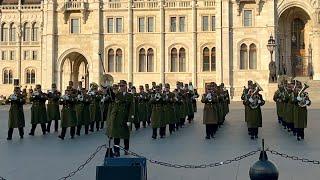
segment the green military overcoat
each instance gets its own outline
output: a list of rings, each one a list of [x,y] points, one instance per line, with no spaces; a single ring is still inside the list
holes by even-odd
[[[205,104],[204,106],[203,113],[203,124],[218,124],[219,119],[218,118],[218,109],[217,107],[218,99],[216,95],[212,95],[212,101],[210,101],[206,98],[207,94],[203,94],[201,100],[201,102]]]
[[[12,103],[11,104],[9,112],[9,115],[8,128],[20,128],[25,127],[25,120],[23,108],[23,104],[25,103],[23,96],[19,95],[18,95],[16,100],[8,100],[8,103]]]
[[[133,98],[131,94],[127,93],[118,92],[115,96],[115,100],[112,104],[112,106],[109,119],[110,121],[108,124],[110,123],[111,127],[110,128],[110,132],[106,132],[110,137],[124,139],[129,139],[130,137],[130,132],[129,128],[127,124],[128,121],[132,120],[132,117],[129,117],[133,115],[132,98]]]
[[[160,98],[158,101],[151,97],[150,102],[152,105],[151,122],[152,129],[153,128],[159,128],[164,126],[165,124],[163,110],[163,98]]]
[[[163,105],[164,117],[165,124],[175,124],[176,122],[175,105],[175,94],[171,92],[169,92],[167,96],[168,96],[168,99],[165,98],[165,101]]]
[[[101,103],[102,95],[98,94],[94,94],[96,95],[91,96],[92,100],[89,107],[90,115],[90,117],[91,121],[95,121],[100,122],[102,119],[101,109],[100,105]]]
[[[90,112],[89,107],[91,102],[90,96],[86,95],[83,95],[83,100],[81,101],[78,99],[77,99],[75,107],[76,112],[77,124],[79,126],[85,125],[89,125],[92,121],[90,119]]]
[[[74,98],[72,97],[71,97],[67,100],[62,99],[64,98],[60,98],[60,104],[64,105],[61,111],[61,126],[62,128],[75,127],[77,124],[77,120],[75,108],[75,104],[76,102]]]
[[[36,124],[47,123],[47,113],[46,109],[45,102],[47,99],[47,97],[42,93],[38,94],[40,95],[35,96],[31,96],[30,101],[32,102],[31,113],[31,124]]]
[[[60,114],[59,103],[59,99],[61,95],[61,93],[57,91],[55,92],[49,92],[48,95],[48,100],[47,109],[48,119],[49,121],[54,120],[60,120]]]
[[[257,108],[253,109],[249,106],[247,114],[248,119],[247,120],[247,127],[250,128],[255,128],[262,127],[262,120],[261,105],[262,107],[265,103],[265,102],[262,97],[263,96],[259,94],[261,102],[260,104]]]

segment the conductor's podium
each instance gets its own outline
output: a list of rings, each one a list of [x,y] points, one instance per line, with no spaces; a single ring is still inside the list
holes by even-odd
[[[96,171],[96,180],[147,180],[147,172],[146,159],[144,158],[139,158],[127,156],[123,156],[125,157],[111,158],[105,158],[104,165],[102,166],[97,166]]]

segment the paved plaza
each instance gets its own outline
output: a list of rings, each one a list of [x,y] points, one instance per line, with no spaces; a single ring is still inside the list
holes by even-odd
[[[312,159],[320,160],[320,134],[319,105],[315,104],[309,110],[309,120],[305,140],[299,142],[280,127],[276,120],[275,103],[267,103],[263,108],[263,126],[258,140],[250,140],[247,131],[244,121],[244,111],[241,102],[232,103],[230,113],[227,117],[226,123],[218,132],[215,139],[205,140],[205,128],[202,122],[202,104],[199,103],[199,110],[195,117],[195,122],[188,125],[174,134],[163,139],[151,140],[151,128],[142,129],[132,133],[130,145],[132,150],[153,159],[183,164],[199,164],[223,161],[259,148],[263,137],[266,142],[266,146],[277,151]],[[12,141],[7,142],[6,138],[7,132],[8,106],[0,106],[0,175],[9,180],[55,180],[67,174],[76,168],[87,159],[90,154],[100,145],[107,142],[103,132],[96,132],[90,135],[84,135],[71,140],[68,135],[64,141],[59,140],[57,132],[42,137],[39,126],[34,137],[28,136],[30,128],[30,106],[25,106],[26,125],[25,138],[21,141],[16,130]],[[201,169],[177,169],[148,164],[148,180],[249,180],[248,172],[250,167],[258,158],[258,154],[241,161],[215,168]],[[319,165],[315,165],[298,162],[268,154],[270,160],[277,165],[280,175],[279,180],[319,180],[320,174]],[[105,152],[101,151],[86,167],[71,179],[78,180],[95,180],[95,167],[102,164]]]

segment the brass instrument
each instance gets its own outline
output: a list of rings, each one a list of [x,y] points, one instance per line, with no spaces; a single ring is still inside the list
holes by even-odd
[[[157,92],[158,93],[153,94],[153,97],[152,97],[155,101],[159,101],[161,98],[161,94]]]
[[[256,87],[254,91],[251,95],[249,99],[249,103],[250,101],[249,105],[252,109],[256,109],[260,104],[261,100],[260,96],[256,94],[257,92],[262,91],[263,91],[263,90],[259,84],[257,83],[256,82]]]
[[[299,92],[297,97],[298,103],[298,105],[301,107],[305,107],[310,103],[306,100],[308,100],[306,93],[305,95],[305,91],[308,87],[309,89],[309,87],[305,82],[303,87]]]
[[[14,101],[18,99],[18,96],[16,94],[12,94],[9,96],[9,100],[13,100]]]
[[[207,92],[206,99],[210,102],[212,102],[213,98],[212,93],[210,91],[208,94]]]

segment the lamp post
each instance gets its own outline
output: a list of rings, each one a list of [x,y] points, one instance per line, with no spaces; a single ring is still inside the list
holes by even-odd
[[[275,40],[271,34],[270,37],[268,41],[267,47],[269,52],[270,52],[271,58],[271,60],[269,64],[269,70],[270,72],[269,77],[270,75],[269,80],[271,82],[275,82],[277,78],[276,77],[276,66],[274,61],[273,60],[273,53],[275,49],[276,46],[275,41]]]

